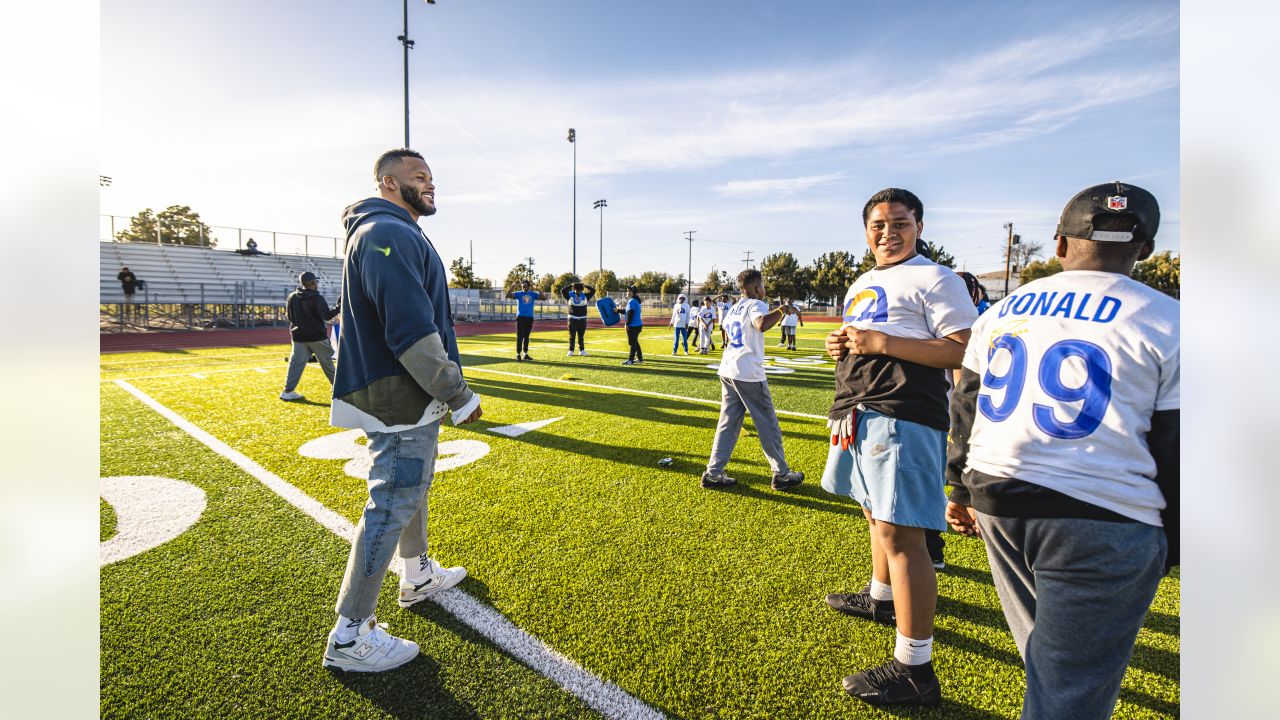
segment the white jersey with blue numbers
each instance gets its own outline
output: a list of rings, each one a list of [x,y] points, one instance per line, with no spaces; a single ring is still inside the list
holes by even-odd
[[[1024,285],[985,312],[974,326],[962,365],[981,377],[967,467],[986,474],[1030,482],[1157,527],[1165,504],[1154,478],[1156,467],[1145,440],[1154,411],[1179,409],[1179,302],[1126,276],[1107,272],[1065,271]]]
[[[677,328],[687,328],[689,324],[689,318],[690,308],[688,304],[684,303],[678,303],[673,306],[671,324]]]
[[[722,326],[727,339],[718,371],[719,376],[740,381],[759,382],[767,380],[763,366],[765,358],[765,335],[755,327],[754,320],[769,312],[768,306],[764,301],[744,298],[732,306],[724,315]]]

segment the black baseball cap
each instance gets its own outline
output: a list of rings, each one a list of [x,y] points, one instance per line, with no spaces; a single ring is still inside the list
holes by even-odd
[[[1158,203],[1153,195],[1144,189],[1118,181],[1114,181],[1085,189],[1072,198],[1064,208],[1056,233],[1070,237],[1103,242],[1153,241],[1159,226],[1160,214]],[[1094,230],[1098,220],[1107,217],[1122,217],[1132,222],[1117,219],[1106,223],[1110,229],[1104,230]]]
[[[309,271],[305,271],[299,275],[299,283],[303,285],[307,283],[317,281],[317,276],[313,273]]]

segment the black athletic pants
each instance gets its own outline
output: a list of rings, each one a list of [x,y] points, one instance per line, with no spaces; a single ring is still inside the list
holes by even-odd
[[[517,354],[528,354],[529,338],[533,327],[534,317],[517,317],[516,330],[516,334]]]
[[[570,318],[568,322],[569,344],[569,349],[572,353],[574,349],[575,338],[576,338],[578,350],[584,350],[584,336],[587,323],[587,319],[585,318]]]
[[[639,325],[632,326],[630,325],[626,327],[630,353],[629,359],[633,361],[639,360],[643,360],[642,352],[638,338],[643,326]]]

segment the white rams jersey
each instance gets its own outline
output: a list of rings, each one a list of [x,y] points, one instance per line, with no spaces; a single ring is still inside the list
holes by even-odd
[[[1156,467],[1145,440],[1154,411],[1179,409],[1179,302],[1126,276],[1107,272],[1065,271],[1022,286],[982,315],[974,326],[962,365],[981,377],[967,467],[989,475],[1030,482],[1157,527],[1165,504],[1154,478]]]

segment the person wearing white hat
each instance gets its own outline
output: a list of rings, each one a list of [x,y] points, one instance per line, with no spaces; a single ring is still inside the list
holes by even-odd
[[[689,354],[688,342],[690,307],[686,300],[686,295],[680,294],[673,307],[672,314],[669,324],[674,330],[672,355],[677,355],[682,342],[686,356]]]

